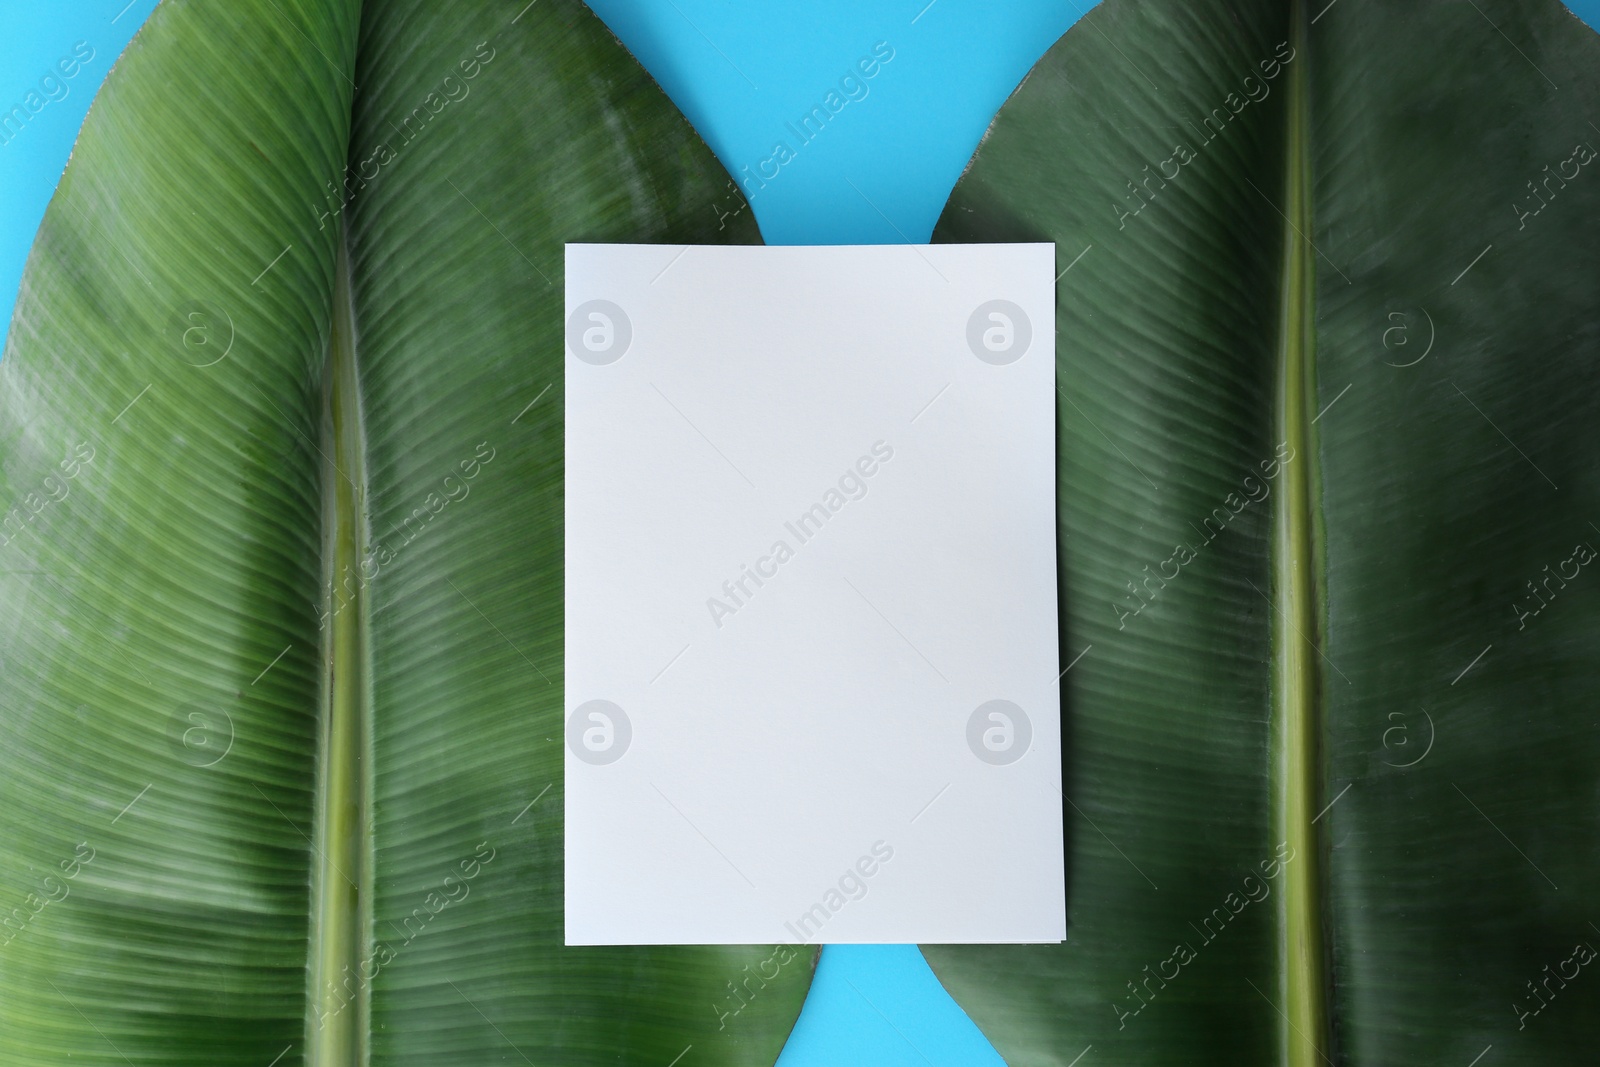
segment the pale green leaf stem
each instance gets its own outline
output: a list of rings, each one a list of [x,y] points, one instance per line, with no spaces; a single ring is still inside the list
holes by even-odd
[[[1326,969],[1322,884],[1324,848],[1318,836],[1323,751],[1321,713],[1323,687],[1320,645],[1324,628],[1318,581],[1318,452],[1313,421],[1316,395],[1314,308],[1316,266],[1309,236],[1313,231],[1309,136],[1308,62],[1288,70],[1286,154],[1277,412],[1280,440],[1287,443],[1295,459],[1285,464],[1273,514],[1272,594],[1275,611],[1272,633],[1275,678],[1274,797],[1277,823],[1294,860],[1285,865],[1279,902],[1282,985],[1285,1000],[1282,1062],[1291,1067],[1310,1067],[1326,1059],[1329,982]],[[1309,54],[1306,4],[1293,0],[1292,31],[1296,52]]]
[[[372,788],[369,616],[365,559],[369,558],[366,497],[366,452],[347,254],[341,233],[333,298],[332,329],[324,373],[323,500],[325,583],[322,648],[323,692],[318,751],[318,789],[307,1030],[308,1067],[342,1067],[367,1063],[371,980],[373,963],[371,822]]]

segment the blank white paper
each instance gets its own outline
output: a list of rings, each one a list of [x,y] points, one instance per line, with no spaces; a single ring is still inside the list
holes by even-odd
[[[566,248],[565,928],[567,944],[1058,942],[1065,937],[1056,580],[1054,245],[1046,244],[807,247],[573,245]]]

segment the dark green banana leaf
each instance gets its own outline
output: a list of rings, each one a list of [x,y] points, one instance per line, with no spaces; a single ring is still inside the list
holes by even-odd
[[[1588,966],[1600,941],[1600,745],[1594,708],[1600,681],[1600,471],[1600,39],[1557,2],[1107,2],[1061,39],[1004,108],[950,201],[936,241],[1055,240],[1058,244],[1059,491],[1064,663],[1083,653],[1063,682],[1069,940],[1059,947],[926,947],[934,971],[1014,1067],[1120,1064],[1565,1064],[1591,1061],[1600,1029],[1600,977]]]
[[[4,669],[0,705],[0,1063],[23,1065],[657,1064],[771,1064],[798,1014],[816,953],[772,948],[565,948],[562,944],[562,246],[565,241],[757,241],[724,172],[654,83],[581,4],[324,0],[165,1],[128,48],[95,103],[32,252],[0,370],[0,648]]]

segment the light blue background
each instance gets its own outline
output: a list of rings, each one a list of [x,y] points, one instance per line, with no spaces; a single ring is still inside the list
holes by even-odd
[[[710,0],[594,0],[592,6],[657,78],[737,179],[752,174],[783,140],[796,154],[774,177],[746,190],[767,242],[779,244],[924,242],[991,117],[1041,54],[1097,0],[825,0],[781,4]],[[0,318],[9,321],[28,249],[96,89],[157,0],[6,0],[6,34],[0,37],[0,113],[11,108],[81,40],[96,50],[62,100],[50,102],[0,152]],[[803,1013],[779,1064],[786,1067],[1000,1067],[1000,1058],[940,987],[914,946],[836,946],[825,950]],[[850,102],[813,141],[803,145],[789,128],[881,41],[894,50],[860,100]],[[1600,0],[1572,0],[1570,6],[1592,26],[1600,26]],[[1342,17],[1360,17],[1360,0],[1343,0]]]
[[[40,79],[49,73],[59,77],[56,61],[71,54],[75,43],[85,41],[95,53],[73,79],[62,79],[69,88],[65,98],[50,103],[28,120],[21,131],[0,147],[0,315],[9,324],[24,265],[32,241],[91,102],[117,56],[156,5],[156,0],[0,0],[5,32],[0,35],[0,114],[22,103],[29,90],[40,91]]]

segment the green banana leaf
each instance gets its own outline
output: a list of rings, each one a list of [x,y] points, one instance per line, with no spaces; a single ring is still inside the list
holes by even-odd
[[[1554,0],[1445,3],[1106,2],[1061,39],[1000,113],[940,220],[936,241],[1053,240],[1058,243],[1059,492],[1064,664],[1064,769],[1069,931],[1063,946],[925,947],[932,968],[1013,1067],[1120,1064],[1549,1064],[1588,1062],[1600,1031],[1600,976],[1588,973],[1600,935],[1595,698],[1600,692],[1600,575],[1590,573],[1600,539],[1600,193],[1600,39]]]
[[[564,241],[758,241],[726,174],[653,82],[581,4],[324,0],[165,1],[126,50],[96,101],[32,250],[0,374],[0,657],[0,913],[0,1062],[20,1065],[581,1064],[772,1063],[811,981],[816,950],[765,947],[600,949],[562,947],[562,248]]]

